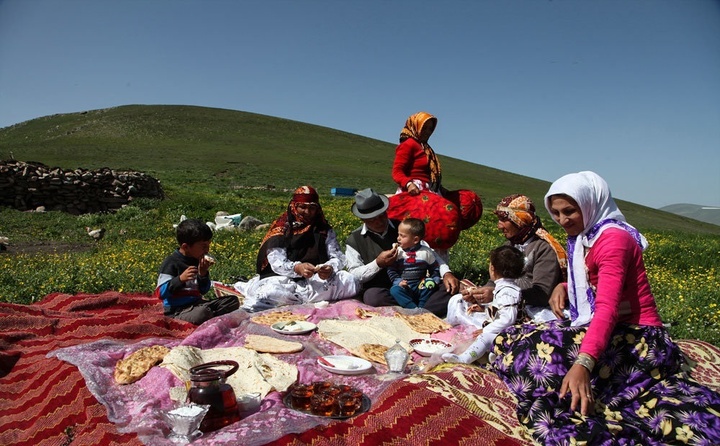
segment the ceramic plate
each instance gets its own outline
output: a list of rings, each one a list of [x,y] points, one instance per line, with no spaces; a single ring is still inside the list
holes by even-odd
[[[352,356],[338,355],[331,355],[318,358],[318,364],[324,369],[333,373],[344,375],[354,375],[366,373],[368,371],[372,368],[372,364],[368,361],[364,359]]]
[[[451,352],[454,347],[452,344],[438,339],[412,339],[409,343],[417,353],[423,356],[430,356],[434,354],[441,354]]]
[[[291,335],[297,335],[306,334],[316,329],[316,325],[310,322],[304,321],[291,321],[289,322],[279,322],[272,325],[271,328],[275,331],[282,334]]]

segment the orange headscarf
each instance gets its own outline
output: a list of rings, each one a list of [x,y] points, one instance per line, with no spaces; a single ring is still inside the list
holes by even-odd
[[[400,143],[410,137],[418,141],[422,146],[429,163],[430,173],[431,190],[436,191],[440,189],[442,176],[440,163],[438,158],[434,151],[428,143],[428,139],[432,134],[437,123],[437,118],[426,112],[419,112],[410,116],[406,121],[405,125],[400,134]],[[423,133],[423,128],[428,124],[432,125],[432,130],[427,130]]]
[[[550,234],[545,230],[539,218],[536,214],[534,204],[530,198],[524,195],[517,194],[513,194],[502,199],[494,212],[500,220],[506,221],[510,221],[519,228],[518,234],[509,241],[514,244],[522,244],[534,235],[546,241],[552,247],[556,254],[558,262],[564,274],[567,268],[567,253],[560,243]]]

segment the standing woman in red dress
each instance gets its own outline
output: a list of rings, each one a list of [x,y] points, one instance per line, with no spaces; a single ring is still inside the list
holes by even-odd
[[[400,134],[400,143],[396,148],[392,171],[392,177],[398,187],[395,195],[390,197],[390,207],[387,213],[391,218],[401,220],[407,217],[412,217],[424,220],[426,227],[426,241],[444,260],[448,260],[448,251],[457,241],[460,231],[472,227],[482,216],[482,205],[480,197],[471,190],[457,190],[449,191],[443,187],[440,161],[428,141],[437,126],[437,118],[426,112],[418,112],[408,118]]]
[[[398,192],[407,192],[411,195],[417,195],[422,191],[431,191],[441,195],[441,167],[438,158],[428,142],[437,124],[437,118],[426,112],[418,112],[407,119],[405,125],[400,134],[400,142],[396,149],[395,157],[392,169],[392,178],[398,185]]]

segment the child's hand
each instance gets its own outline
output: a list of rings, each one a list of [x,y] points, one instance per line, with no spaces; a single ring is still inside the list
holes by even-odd
[[[215,259],[209,255],[205,255],[200,259],[198,267],[198,275],[204,277],[208,275],[209,268],[215,263]]]
[[[193,266],[189,266],[179,277],[182,282],[187,282],[196,278],[198,274],[198,267]]]
[[[404,288],[408,288],[408,284],[407,280],[404,279],[400,281],[399,286]]]

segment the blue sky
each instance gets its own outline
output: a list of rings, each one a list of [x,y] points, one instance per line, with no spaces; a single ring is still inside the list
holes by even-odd
[[[430,142],[440,156],[449,156],[548,181],[578,170],[593,170],[606,178],[615,197],[657,208],[681,202],[720,207],[720,2],[715,0],[495,0],[440,1],[352,0],[0,0],[0,128],[42,116],[132,104],[187,104],[253,112],[320,125],[395,143],[407,116],[422,109],[438,116],[438,127]]]

